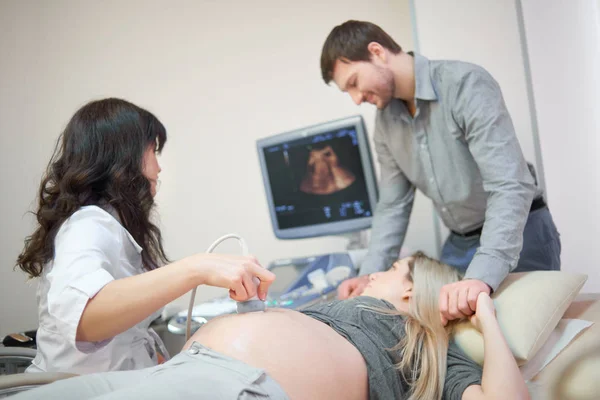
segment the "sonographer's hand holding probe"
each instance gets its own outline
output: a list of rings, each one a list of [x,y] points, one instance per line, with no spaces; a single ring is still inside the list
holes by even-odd
[[[230,297],[237,302],[237,313],[260,311],[265,311],[265,301],[269,287],[275,279],[275,274],[262,267],[255,257],[248,255],[248,248],[243,238],[236,234],[227,234],[217,239],[207,250],[207,254],[198,255],[185,259],[192,262],[196,256],[201,275],[199,285],[203,284],[225,288],[229,289]],[[212,254],[212,252],[219,244],[228,239],[235,239],[239,242],[243,256]],[[192,312],[195,299],[196,287],[191,292],[186,322],[186,342],[191,337],[191,326]]]
[[[262,300],[266,300],[268,289],[275,278],[274,274],[260,265],[257,259],[250,255],[244,256],[210,253],[205,253],[189,257],[186,261],[194,265],[199,273],[199,285],[206,285],[220,287],[228,289],[231,298],[236,301],[246,301],[256,296]],[[258,284],[254,281],[258,279]]]

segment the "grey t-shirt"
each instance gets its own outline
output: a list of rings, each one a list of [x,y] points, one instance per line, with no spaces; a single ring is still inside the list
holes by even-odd
[[[386,301],[366,296],[361,296],[350,300],[336,301],[315,305],[301,311],[305,314],[328,325],[354,345],[360,352],[365,360],[368,369],[369,397],[372,400],[404,399],[408,397],[409,387],[395,367],[399,360],[399,353],[391,350],[401,339],[404,335],[404,320],[402,316],[387,315],[373,311],[365,307],[388,310],[394,310],[393,305]],[[451,344],[449,348],[447,360],[448,366],[443,399],[448,400],[460,400],[464,391],[468,386],[481,383],[482,370],[480,366],[466,357],[455,345]]]

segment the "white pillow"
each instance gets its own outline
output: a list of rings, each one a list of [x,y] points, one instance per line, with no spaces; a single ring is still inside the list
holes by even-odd
[[[496,309],[496,314],[502,331],[513,354],[519,365],[523,365],[534,356],[546,341],[587,279],[587,275],[571,273],[560,271],[531,271],[533,272],[513,273],[508,276],[492,296]],[[469,358],[483,366],[484,356],[483,335],[468,321],[462,321],[455,326],[453,339]]]
[[[562,350],[566,348],[573,339],[593,324],[594,322],[576,319],[566,319],[562,318],[559,322],[557,326],[551,333],[549,337],[533,357],[526,363],[520,367],[521,374],[526,381],[532,379],[548,365]]]

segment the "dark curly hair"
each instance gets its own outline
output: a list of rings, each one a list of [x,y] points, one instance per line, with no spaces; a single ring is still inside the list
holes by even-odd
[[[154,204],[150,183],[142,173],[144,153],[150,145],[155,146],[155,150],[160,153],[167,139],[166,131],[163,125],[152,113],[122,99],[108,98],[88,103],[79,109],[71,119],[59,139],[40,186],[37,211],[33,213],[36,217],[38,225],[32,235],[26,238],[24,248],[17,261],[17,266],[32,277],[41,276],[44,267],[54,256],[54,239],[62,223],[81,207],[89,205],[111,205],[118,214],[121,223],[142,247],[142,262],[146,270],[155,269],[168,261],[162,245],[160,229],[149,220]]]

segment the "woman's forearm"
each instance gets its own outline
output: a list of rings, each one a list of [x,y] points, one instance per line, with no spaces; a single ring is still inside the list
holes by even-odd
[[[480,318],[480,323],[484,339],[484,361],[482,383],[481,388],[486,399],[530,399],[529,394],[523,378],[498,323],[494,315],[482,321]]]
[[[192,268],[183,261],[179,261],[139,275],[115,280],[106,285],[92,298],[88,302],[81,316],[76,335],[76,340],[93,342],[105,340],[125,331],[140,322],[159,309],[202,283],[202,279],[196,269]]]

